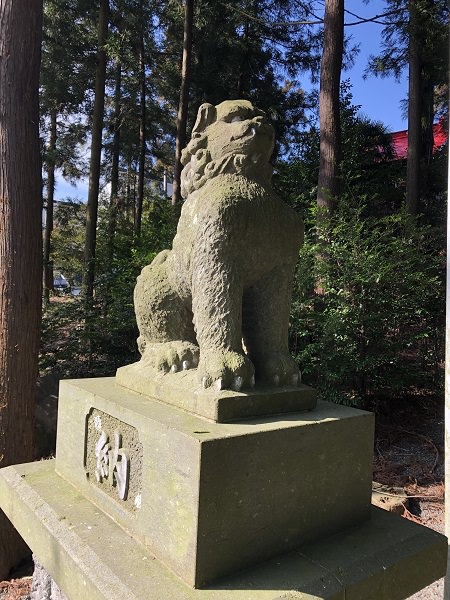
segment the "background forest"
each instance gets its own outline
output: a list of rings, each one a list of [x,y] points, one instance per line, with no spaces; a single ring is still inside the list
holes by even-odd
[[[433,123],[448,127],[447,3],[442,0],[386,0],[384,13],[373,17],[383,27],[383,46],[366,67],[373,74],[395,77],[405,69],[409,72],[407,157],[397,157],[385,126],[362,115],[352,101],[351,83],[340,75],[357,50],[346,38],[345,22],[359,23],[359,16],[345,11],[344,1],[310,2],[287,0],[165,0],[46,0],[40,87],[40,126],[44,181],[44,309],[40,374],[52,373],[66,377],[112,375],[118,366],[138,359],[132,293],[137,274],[160,250],[171,246],[182,201],[179,194],[179,157],[191,130],[199,104],[245,97],[264,110],[276,128],[277,146],[273,160],[275,189],[306,221],[306,242],[300,253],[291,318],[290,345],[307,383],[318,386],[324,398],[371,408],[402,395],[441,390],[444,352],[444,290],[447,145],[434,147]],[[61,177],[72,182],[89,178],[88,203],[72,198],[55,202],[55,184]],[[67,278],[70,288],[54,288],[60,274]],[[307,93],[301,83],[310,78],[318,88]],[[330,141],[331,155],[322,142],[326,134]]]

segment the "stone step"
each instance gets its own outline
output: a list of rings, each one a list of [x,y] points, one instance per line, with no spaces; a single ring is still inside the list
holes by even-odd
[[[444,575],[446,570],[447,540],[440,534],[380,509],[373,508],[371,519],[356,527],[271,560],[200,589],[190,588],[173,574],[144,547],[55,472],[54,460],[7,467],[0,470],[0,506],[38,557],[40,562],[70,600],[266,600],[285,599],[310,600],[403,600]]]

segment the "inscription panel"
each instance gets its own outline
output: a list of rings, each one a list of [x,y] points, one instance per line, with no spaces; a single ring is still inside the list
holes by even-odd
[[[142,504],[142,474],[143,448],[135,428],[106,413],[93,407],[87,416],[86,425],[86,436],[85,469],[90,482],[100,488],[131,511],[136,511],[140,509]]]

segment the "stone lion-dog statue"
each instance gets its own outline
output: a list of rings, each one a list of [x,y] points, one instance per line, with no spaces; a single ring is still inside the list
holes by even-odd
[[[134,300],[139,333],[138,343],[142,363],[159,371],[174,372],[184,369],[197,368],[200,385],[238,391],[253,388],[256,382],[271,386],[296,386],[300,380],[299,368],[288,352],[288,323],[294,270],[303,236],[303,225],[298,215],[276,195],[271,186],[272,169],[269,162],[274,148],[274,131],[264,113],[245,100],[231,100],[217,105],[203,104],[199,109],[191,140],[182,154],[181,194],[185,199],[172,249],[161,252],[139,275],[135,289]]]

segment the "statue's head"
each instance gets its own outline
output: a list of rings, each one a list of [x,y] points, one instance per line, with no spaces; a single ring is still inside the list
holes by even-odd
[[[181,177],[182,195],[186,198],[193,191],[203,186],[206,181],[220,174],[229,173],[241,174],[265,182],[270,181],[272,170],[269,162],[274,146],[274,132],[272,126],[268,123],[264,112],[256,108],[247,100],[232,100],[223,102],[216,106],[207,103],[200,106],[196,122],[193,129],[191,140],[182,153],[182,163],[184,167]]]

